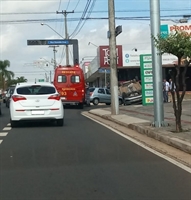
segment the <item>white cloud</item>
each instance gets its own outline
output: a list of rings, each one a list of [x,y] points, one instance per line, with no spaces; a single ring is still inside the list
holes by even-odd
[[[90,33],[97,32],[97,29],[93,29],[89,31],[92,32]]]

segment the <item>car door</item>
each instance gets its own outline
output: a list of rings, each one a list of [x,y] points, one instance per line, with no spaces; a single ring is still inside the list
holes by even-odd
[[[106,103],[107,102],[106,97],[105,90],[103,88],[99,88],[98,91],[99,102],[102,103]]]
[[[106,89],[105,88],[106,96],[105,94],[107,103],[111,103],[111,95],[110,90]]]

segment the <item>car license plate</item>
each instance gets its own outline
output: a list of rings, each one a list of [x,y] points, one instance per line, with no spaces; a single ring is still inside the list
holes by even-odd
[[[34,110],[30,112],[32,113],[30,114],[35,115],[44,115],[44,111],[40,110]]]

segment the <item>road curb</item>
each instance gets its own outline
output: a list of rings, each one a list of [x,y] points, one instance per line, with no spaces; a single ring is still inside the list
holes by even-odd
[[[90,110],[89,113],[96,115],[105,119],[108,120],[112,121],[118,124],[126,127],[139,133],[147,136],[162,142],[168,145],[172,146],[185,152],[191,154],[191,143],[175,138],[171,132],[166,130],[160,131],[162,130],[157,130],[157,129],[153,127],[149,127],[150,125],[150,123],[146,123],[138,124],[134,123],[128,124],[117,120],[112,118],[111,114],[106,114],[102,115],[101,113],[96,113]]]
[[[131,124],[127,127],[138,132],[142,134],[148,135],[147,136],[155,139],[169,145],[179,149],[187,153],[191,154],[191,143],[189,143],[185,141],[181,140],[172,136],[174,135],[170,132],[165,130],[166,131],[162,131],[152,130],[155,128],[146,127],[142,125],[135,124]]]

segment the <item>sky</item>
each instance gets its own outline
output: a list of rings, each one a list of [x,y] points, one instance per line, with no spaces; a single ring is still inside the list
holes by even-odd
[[[9,69],[15,73],[15,78],[23,76],[30,81],[41,79],[45,79],[45,76],[49,76],[50,72],[53,74],[53,65],[52,61],[54,57],[53,49],[47,45],[35,46],[27,46],[27,40],[38,40],[61,39],[65,38],[65,30],[64,15],[56,12],[66,11],[69,12],[75,11],[67,14],[67,24],[68,34],[70,39],[77,39],[79,43],[79,52],[80,62],[89,61],[97,54],[97,46],[104,45],[108,45],[109,41],[107,37],[108,25],[108,0],[0,0],[0,60],[9,60],[11,64]],[[117,36],[116,43],[123,46],[123,50],[131,50],[135,48],[139,50],[151,50],[150,27],[150,0],[114,0],[115,4],[115,22],[116,26],[121,25],[123,30],[121,34]],[[191,15],[191,0],[160,0],[160,10],[161,24],[174,24],[178,20],[183,18],[183,15]],[[60,45],[56,50],[56,62],[61,65],[65,65],[65,45]],[[69,45],[70,63],[73,64],[72,46]],[[88,20],[81,20],[82,17]],[[83,13],[86,8],[87,13]],[[44,23],[43,27],[40,23]]]

